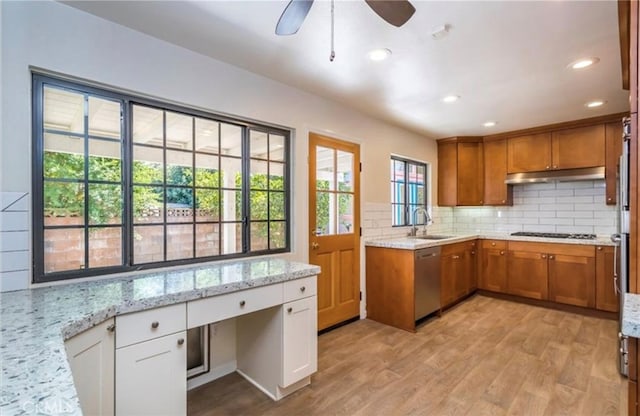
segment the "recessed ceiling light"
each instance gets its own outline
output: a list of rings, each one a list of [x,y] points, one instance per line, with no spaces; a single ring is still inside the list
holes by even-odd
[[[583,58],[575,61],[569,64],[568,67],[569,67],[576,70],[583,69],[591,66],[599,62],[599,58],[595,57],[592,57],[588,58]]]
[[[484,125],[482,126],[487,127],[492,127],[496,125],[498,123],[494,121],[488,121],[482,124]]]
[[[449,95],[444,97],[443,97],[442,101],[446,103],[451,103],[456,101],[461,97],[457,95]]]
[[[368,55],[370,60],[375,61],[381,61],[386,59],[392,54],[391,50],[390,50],[386,48],[382,48],[378,49],[375,49],[369,52]]]
[[[595,101],[591,101],[585,104],[586,107],[590,108],[594,108],[599,107],[605,104],[606,102],[607,101],[599,100],[593,100]]]

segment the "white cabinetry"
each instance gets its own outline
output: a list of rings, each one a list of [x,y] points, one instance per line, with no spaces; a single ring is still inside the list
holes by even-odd
[[[317,371],[317,296],[312,296],[283,305],[282,310],[283,320],[282,353],[282,375],[281,386],[285,388]]]
[[[114,319],[112,318],[65,341],[65,346],[81,408],[85,415],[95,415],[114,416],[114,336],[113,329]]]
[[[184,303],[117,317],[116,322],[117,333],[116,364],[116,416],[143,415],[169,415],[173,416],[186,415],[186,377],[186,356],[187,352],[186,337],[186,307]],[[124,340],[120,341],[121,333]]]

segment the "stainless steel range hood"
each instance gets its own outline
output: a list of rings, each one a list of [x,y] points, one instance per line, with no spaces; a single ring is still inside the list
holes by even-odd
[[[538,172],[520,173],[508,174],[505,181],[506,184],[516,184],[539,183],[566,181],[596,180],[605,178],[605,167],[594,167],[592,168],[569,169],[563,170],[553,170]]]

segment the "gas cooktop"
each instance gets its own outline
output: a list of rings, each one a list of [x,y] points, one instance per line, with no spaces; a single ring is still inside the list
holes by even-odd
[[[590,239],[595,239],[597,235],[593,234],[583,234],[561,233],[556,233],[534,232],[515,232],[510,234],[513,236],[542,237],[543,238],[553,238],[576,239],[581,239],[585,240]]]

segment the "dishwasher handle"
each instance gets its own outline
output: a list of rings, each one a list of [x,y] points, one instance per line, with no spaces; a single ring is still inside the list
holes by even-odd
[[[436,252],[432,252],[430,253],[416,253],[416,258],[419,259],[423,259],[431,257],[436,257],[440,254]]]

